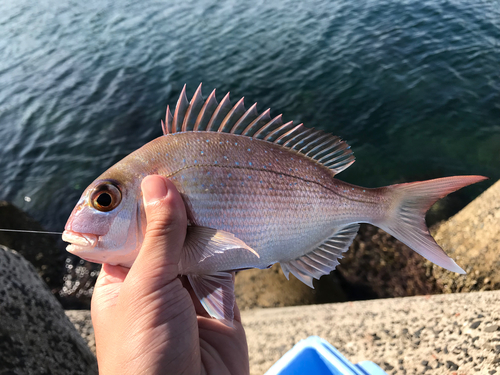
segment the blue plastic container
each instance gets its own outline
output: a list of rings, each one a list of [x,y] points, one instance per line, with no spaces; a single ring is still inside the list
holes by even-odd
[[[324,375],[387,375],[387,373],[374,363],[370,361],[364,361],[354,365],[350,362],[334,347],[331,344],[317,336],[311,336],[306,339],[302,340],[298,343],[272,366],[264,375],[301,375],[305,374]]]

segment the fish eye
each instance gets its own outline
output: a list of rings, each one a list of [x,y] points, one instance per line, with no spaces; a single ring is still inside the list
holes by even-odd
[[[114,209],[118,206],[121,201],[121,192],[118,187],[109,182],[105,182],[98,186],[94,191],[91,196],[91,203],[94,208],[102,212],[106,212],[110,211]]]

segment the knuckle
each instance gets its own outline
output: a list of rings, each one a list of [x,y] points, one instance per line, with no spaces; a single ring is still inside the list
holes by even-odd
[[[155,237],[166,236],[171,234],[180,228],[182,219],[181,215],[163,204],[156,207],[147,215],[147,231],[149,235]]]
[[[148,226],[147,229],[147,235],[152,238],[158,238],[163,237],[170,236],[174,231],[172,227],[156,225],[154,226]]]

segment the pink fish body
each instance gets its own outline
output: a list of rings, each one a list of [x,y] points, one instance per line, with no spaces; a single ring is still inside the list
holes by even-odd
[[[465,273],[432,239],[425,224],[425,213],[435,201],[460,188],[485,179],[481,176],[458,176],[372,189],[359,187],[337,180],[334,176],[351,165],[355,159],[348,145],[336,136],[289,122],[283,125],[280,116],[270,119],[269,110],[259,115],[253,106],[248,110],[244,110],[243,99],[231,108],[228,95],[217,105],[214,92],[204,101],[201,96],[201,84],[189,104],[183,89],[173,116],[167,111],[163,136],[152,141],[123,159],[105,172],[86,189],[72,213],[65,228],[63,239],[71,243],[67,250],[90,261],[131,266],[141,246],[146,225],[140,186],[143,177],[152,174],[160,174],[170,179],[183,196],[188,216],[189,226],[179,267],[181,274],[187,275],[197,296],[211,315],[230,324],[233,317],[234,293],[230,271],[248,268],[265,268],[279,261],[286,276],[291,273],[312,288],[312,279],[329,273],[335,268],[342,253],[348,249],[356,234],[360,223],[370,223],[385,230],[431,261],[454,272]]]

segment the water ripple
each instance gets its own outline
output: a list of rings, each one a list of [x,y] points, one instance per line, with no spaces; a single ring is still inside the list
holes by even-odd
[[[61,2],[54,0],[38,3],[21,0],[3,4],[0,20],[0,199],[7,199],[27,210],[52,230],[60,230],[80,193],[96,176],[127,154],[160,134],[159,121],[164,115],[166,104],[173,104],[183,84],[187,82],[190,95],[203,80],[206,95],[211,87],[217,87],[219,97],[231,90],[233,100],[245,95],[247,106],[258,99],[261,111],[272,105],[273,113],[339,134],[353,146],[358,162],[341,175],[348,181],[369,186],[455,174],[476,173],[490,176],[492,183],[500,177],[500,68],[500,11],[495,2],[455,0],[397,1],[382,0],[363,2],[311,0],[306,2],[287,0],[270,1],[256,0],[251,8],[240,2],[207,0],[170,2],[144,1]],[[481,192],[485,185],[461,192],[466,200]],[[31,195],[31,203],[24,202],[24,195]]]

